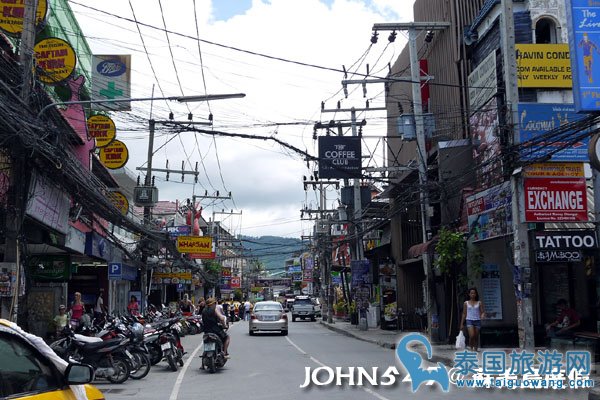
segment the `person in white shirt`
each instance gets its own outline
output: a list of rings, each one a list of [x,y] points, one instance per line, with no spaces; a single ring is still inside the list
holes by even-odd
[[[99,292],[94,309],[94,319],[99,320],[102,316],[105,311],[106,311],[106,307],[104,305],[103,297],[104,293],[104,289],[100,287]]]
[[[251,304],[247,299],[244,304],[244,320],[248,321],[250,317],[250,314]]]

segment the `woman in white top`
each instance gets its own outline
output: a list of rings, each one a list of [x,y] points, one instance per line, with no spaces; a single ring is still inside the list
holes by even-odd
[[[481,328],[481,320],[485,318],[485,311],[483,303],[479,299],[477,288],[472,288],[468,290],[469,300],[465,301],[463,307],[462,320],[461,318],[460,330],[462,331],[466,320],[466,322],[469,338],[469,347],[474,351],[478,351],[478,344],[479,332]]]

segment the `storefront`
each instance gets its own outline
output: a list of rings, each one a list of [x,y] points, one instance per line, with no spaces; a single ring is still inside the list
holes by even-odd
[[[534,239],[535,262],[537,269],[537,292],[541,294],[538,298],[537,309],[540,324],[551,322],[556,318],[556,304],[559,299],[567,300],[571,308],[575,309],[581,318],[581,330],[595,331],[596,327],[599,293],[599,275],[596,271],[595,258],[597,251],[597,239],[594,230],[569,230],[567,231],[547,231],[535,232]]]

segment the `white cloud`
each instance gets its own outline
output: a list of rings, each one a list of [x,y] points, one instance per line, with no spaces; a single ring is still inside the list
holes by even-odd
[[[212,1],[197,0],[199,36],[205,40],[289,60],[337,69],[344,65],[350,71],[366,72],[366,64],[381,77],[386,74],[388,61],[393,63],[404,45],[401,39],[386,48],[387,40],[381,35],[380,42],[372,47],[364,61],[351,68],[369,46],[372,24],[383,22],[404,22],[411,19],[412,1],[379,0],[367,1],[336,0],[329,6],[317,0],[254,0],[251,9],[226,21],[215,21],[212,17]],[[213,102],[189,105],[195,120],[206,120],[210,110],[214,114],[214,130],[274,137],[316,155],[312,124],[317,120],[350,119],[348,114],[320,114],[320,102],[328,99],[326,107],[333,107],[339,99],[346,106],[363,107],[362,89],[356,87],[351,99],[343,100],[340,81],[344,78],[341,73],[257,56],[202,42],[201,47],[207,93],[246,93],[246,98]],[[217,137],[218,161],[212,136],[185,132],[156,152],[154,166],[163,169],[167,158],[171,168],[181,168],[181,162],[189,156],[188,170],[203,158],[208,177],[200,164],[200,183],[195,186],[163,182],[164,174],[157,173],[162,200],[184,199],[205,191],[232,191],[236,206],[243,210],[241,233],[255,235],[293,235],[310,234],[311,224],[301,223],[299,209],[306,200],[314,202],[317,196],[303,191],[302,176],[310,174],[303,157],[272,142]],[[148,97],[155,83],[155,97],[161,95],[135,25],[79,6],[72,5],[95,53],[132,53],[133,97]],[[171,34],[169,38],[183,92],[187,95],[205,93],[197,43],[193,40]],[[166,96],[181,94],[165,33],[145,27],[140,27],[159,84]],[[146,128],[150,105],[137,103],[131,115],[114,116],[118,122],[119,136],[129,146],[131,153],[128,167],[133,170],[145,162],[147,147]],[[195,38],[196,26],[191,0],[163,1],[167,29]],[[138,21],[162,28],[163,22],[157,1],[132,0]],[[179,120],[187,118],[187,106],[156,101],[153,108],[153,117],[165,120],[170,108]],[[105,0],[95,7],[128,18],[132,17],[128,2],[120,0]],[[372,120],[365,129],[365,134],[384,135],[385,124]],[[158,126],[155,150],[173,136],[162,126]],[[383,104],[383,85],[368,88],[368,96],[380,95],[371,102]],[[307,125],[272,127],[273,123],[303,122]],[[214,208],[235,208],[230,200]],[[206,219],[211,217],[210,203],[205,201]],[[180,176],[171,175],[170,181],[180,181]],[[367,118],[385,115],[372,113]]]

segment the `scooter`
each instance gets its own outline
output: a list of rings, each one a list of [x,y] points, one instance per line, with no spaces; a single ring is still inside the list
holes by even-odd
[[[227,361],[227,359],[223,350],[223,343],[219,336],[213,333],[206,332],[203,337],[203,354],[201,355],[202,361],[202,365],[201,369],[208,369],[212,373],[216,372],[216,370],[223,367]]]

